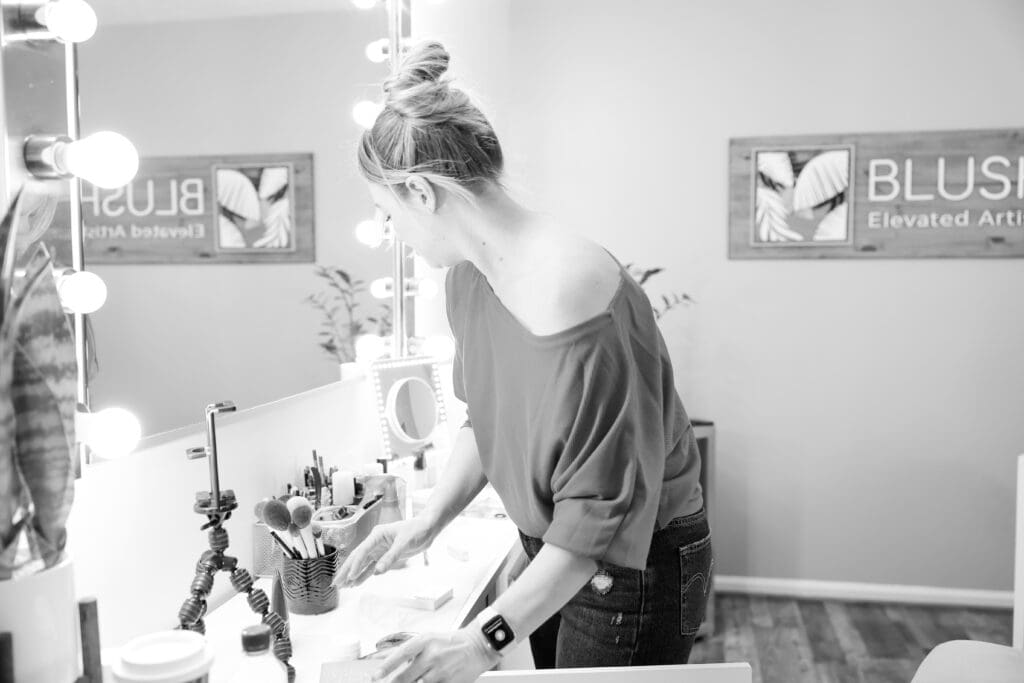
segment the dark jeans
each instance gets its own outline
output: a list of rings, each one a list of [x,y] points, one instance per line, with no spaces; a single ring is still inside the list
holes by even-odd
[[[537,669],[584,667],[674,664],[686,664],[697,632],[704,616],[713,567],[710,532],[705,510],[675,519],[654,533],[646,568],[641,570],[600,563],[598,572],[564,607],[529,637]],[[527,556],[532,560],[543,546],[543,542],[519,532]]]

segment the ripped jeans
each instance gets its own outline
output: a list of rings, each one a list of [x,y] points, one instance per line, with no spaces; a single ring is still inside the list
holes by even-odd
[[[673,519],[663,528],[654,533],[646,568],[641,571],[603,563],[591,580],[557,613],[529,637],[537,669],[668,664],[686,664],[696,635],[704,616],[713,568],[711,542],[706,513],[703,509],[695,514]],[[532,560],[543,546],[543,542],[519,532],[527,557]]]

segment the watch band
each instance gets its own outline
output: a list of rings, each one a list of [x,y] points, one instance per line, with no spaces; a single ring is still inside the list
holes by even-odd
[[[511,627],[505,619],[489,606],[480,611],[476,621],[489,645],[498,653],[515,641],[515,635]]]

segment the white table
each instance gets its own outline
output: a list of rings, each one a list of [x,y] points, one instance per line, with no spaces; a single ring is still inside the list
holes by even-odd
[[[312,616],[292,614],[289,619],[293,653],[290,663],[296,668],[296,683],[319,683],[322,662],[340,659],[339,644],[358,637],[363,655],[372,652],[376,642],[386,635],[401,631],[423,632],[453,630],[464,624],[494,597],[495,582],[506,561],[518,544],[516,528],[508,519],[458,517],[440,535],[428,552],[429,566],[424,566],[422,555],[409,561],[408,566],[373,577],[360,586],[340,590],[338,608],[324,614]],[[259,623],[259,618],[249,607],[243,594],[239,594],[205,617],[207,641],[215,648],[216,657],[210,680],[214,683],[227,683],[243,655],[241,648],[241,632],[244,627]],[[399,587],[426,580],[446,582],[453,588],[453,598],[433,612],[394,605],[379,597]],[[270,596],[271,580],[262,578],[255,584]]]

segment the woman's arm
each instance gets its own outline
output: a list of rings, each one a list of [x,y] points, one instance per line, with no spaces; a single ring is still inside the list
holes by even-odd
[[[418,516],[425,520],[436,534],[455,518],[480,492],[487,482],[481,466],[477,444],[472,427],[467,426],[459,430],[445,469],[441,475],[425,508]]]
[[[546,543],[515,583],[494,603],[493,608],[504,617],[519,639],[524,639],[567,603],[595,572],[598,566],[596,561]],[[392,683],[413,683],[422,679],[450,683],[470,683],[500,661],[500,655],[491,648],[478,623],[474,621],[458,631],[434,634],[422,634],[395,648],[372,677],[378,681],[394,672],[405,663],[409,664],[392,679]]]
[[[523,640],[563,607],[597,571],[598,565],[596,561],[550,544],[545,544],[516,581],[493,603],[494,610],[504,618],[516,635],[517,640]]]
[[[376,526],[365,540],[357,546],[345,560],[333,580],[335,585],[346,586],[360,583],[375,573],[387,571],[398,559],[414,555],[428,547],[440,532],[479,492],[486,482],[480,463],[475,437],[471,428],[463,428],[458,433],[447,466],[424,511],[411,519]]]

